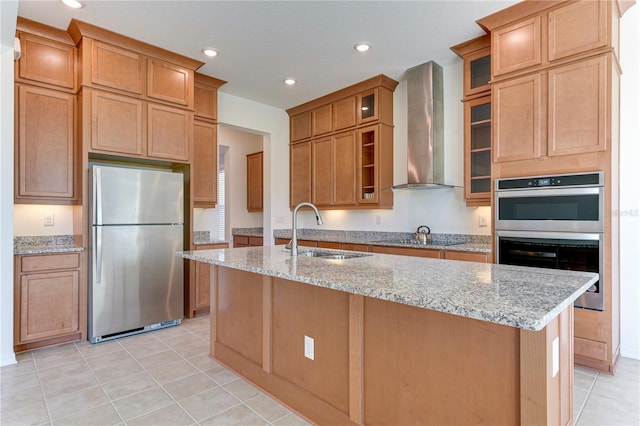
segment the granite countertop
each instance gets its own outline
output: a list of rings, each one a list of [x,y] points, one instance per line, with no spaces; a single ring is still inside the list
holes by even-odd
[[[332,289],[481,320],[513,327],[537,331],[543,328],[597,280],[598,275],[593,273],[536,268],[381,254],[371,254],[367,256],[342,260],[325,259],[302,256],[293,257],[281,246],[272,246],[181,252],[175,254],[179,257]]]
[[[232,228],[232,235],[234,236],[239,235],[237,236],[259,237],[263,237],[263,228],[261,227],[258,227],[254,228]]]
[[[432,244],[421,244],[414,240],[414,233],[389,232],[350,231],[298,229],[298,239],[320,241],[386,246],[417,248],[424,249],[447,250],[490,253],[491,249],[490,236],[454,234],[432,234]],[[274,230],[274,238],[291,239],[291,229]]]
[[[72,235],[56,235],[54,236],[23,236],[14,238],[14,255],[45,254],[65,253],[74,252],[81,252],[85,250],[82,245],[77,242],[80,240]]]
[[[205,245],[231,243],[227,240],[215,238],[212,238],[209,231],[194,231],[193,236],[193,245]]]

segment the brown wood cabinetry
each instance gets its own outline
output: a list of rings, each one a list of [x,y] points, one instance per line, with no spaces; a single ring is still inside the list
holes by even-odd
[[[92,40],[87,38],[83,43],[83,48],[90,49],[91,55],[84,54],[85,66],[90,65],[91,72],[82,74],[87,81],[83,81],[83,84],[95,84],[106,88],[120,90],[134,94],[143,95],[143,80],[144,60],[141,54],[114,46],[110,44]]]
[[[240,247],[244,247],[263,246],[263,237],[254,236],[238,235],[233,235],[233,248]]]
[[[193,156],[191,170],[192,194],[195,207],[204,208],[212,208],[216,206],[217,200],[218,155],[217,134],[217,125],[212,123],[196,120],[194,123],[193,146]]]
[[[354,208],[393,208],[393,194],[391,190],[393,176],[393,91],[398,83],[385,76],[381,75],[299,106],[289,109],[291,134],[290,157],[290,208],[300,203],[311,201],[321,209]]]
[[[461,251],[449,250],[445,250],[443,254],[443,258],[449,260],[455,260],[476,262],[485,263],[491,263],[490,257],[491,257],[489,253],[473,252]]]
[[[211,265],[205,263],[190,261],[191,266],[194,270],[190,280],[189,286],[185,289],[188,293],[185,299],[186,311],[186,316],[190,318],[199,314],[208,314],[210,309],[211,295]],[[228,243],[218,243],[214,244],[194,245],[193,250],[200,250],[221,249],[228,248]]]
[[[188,107],[193,105],[194,81],[194,71],[189,69],[166,62],[155,59],[147,58],[147,96],[152,98],[182,105]]]
[[[605,173],[605,211],[617,211],[619,202],[618,146],[619,86],[620,70],[618,65],[619,17],[629,7],[617,1],[593,0],[561,2],[521,2],[478,21],[492,35],[492,92],[493,150],[492,179],[525,176],[600,171]],[[604,268],[600,272],[602,279],[609,284],[605,293],[603,311],[575,308],[575,363],[603,371],[614,373],[620,355],[619,310],[618,222],[613,216],[604,215]]]
[[[16,34],[19,39],[22,52],[21,56],[16,65],[16,72],[15,79],[33,84],[42,84],[55,86],[60,90],[75,90],[75,77],[76,49],[67,35],[68,42],[64,43],[20,31]],[[32,25],[34,23],[20,18],[18,27],[28,22]]]
[[[397,255],[411,256],[431,258],[443,258],[443,254],[441,250],[437,249],[429,249],[406,247],[380,246],[376,245],[372,245],[370,251],[374,253],[390,254]]]
[[[307,141],[290,145],[290,204],[292,208],[302,202],[310,202],[312,198],[312,191],[311,184],[312,180],[311,159],[311,142]]]
[[[355,132],[351,131],[322,139],[312,139],[312,202],[317,206],[353,205],[355,201],[356,169],[356,145]]]
[[[258,152],[247,155],[247,210],[250,212],[263,212],[263,151]]]
[[[227,82],[225,81],[201,74],[197,73],[195,74],[194,93],[194,116],[198,119],[214,121],[217,121],[217,99],[218,89]]]
[[[51,203],[64,204],[75,203],[78,198],[75,190],[76,168],[75,109],[75,95],[48,89],[18,84],[17,89],[16,107],[17,125],[15,145],[15,203],[45,201]]]
[[[452,47],[451,49],[463,58],[464,120],[464,179],[465,199],[467,206],[489,206],[491,202],[491,163],[492,159],[491,106],[491,56],[490,35],[484,35]]]
[[[190,151],[193,129],[193,114],[191,111],[157,104],[147,103],[147,155],[152,158],[170,160],[176,162],[188,162],[190,159]]]
[[[86,325],[81,309],[84,293],[80,286],[80,253],[65,254],[35,255],[21,255],[15,257],[14,312],[14,350],[17,352],[58,343],[80,340],[83,336]]]

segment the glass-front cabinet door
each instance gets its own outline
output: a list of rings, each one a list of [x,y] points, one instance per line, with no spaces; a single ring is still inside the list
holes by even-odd
[[[485,96],[465,103],[465,196],[468,205],[490,205],[491,180],[491,96]]]
[[[358,97],[358,109],[357,113],[358,119],[358,123],[364,123],[376,121],[378,120],[378,89],[373,89],[366,92],[361,93]]]

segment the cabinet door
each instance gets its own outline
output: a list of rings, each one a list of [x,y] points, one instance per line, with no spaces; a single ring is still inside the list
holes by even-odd
[[[491,51],[490,46],[481,50],[465,56],[463,61],[464,71],[464,96],[468,97],[492,90],[489,83],[491,79]]]
[[[542,105],[542,76],[538,74],[527,76],[495,84],[492,88],[493,148],[493,160],[497,162],[531,159],[540,157],[543,118]]]
[[[192,192],[195,207],[211,208],[216,206],[217,199],[217,177],[218,163],[217,126],[213,124],[198,121],[194,121],[193,148],[194,152],[191,170],[193,191]]]
[[[315,139],[311,142],[312,146],[312,201],[315,205],[322,206],[328,206],[333,204],[334,194],[335,171],[334,167],[335,161],[335,156],[333,139],[331,137],[322,139]]]
[[[492,68],[494,77],[541,64],[541,18],[538,16],[532,18],[517,22],[502,28],[492,31]]]
[[[263,152],[259,152],[247,155],[247,210],[250,212],[259,212],[263,211]]]
[[[356,135],[355,131],[344,133],[334,136],[334,173],[335,177],[334,184],[334,203],[337,205],[354,205],[356,201]]]
[[[149,157],[151,157],[173,161],[181,161],[185,162],[189,161],[193,124],[193,113],[187,110],[180,109],[157,104],[149,103],[147,110],[147,152]]]
[[[31,34],[21,33],[19,35],[22,52],[18,65],[18,78],[24,79],[33,80],[58,86],[68,89],[74,89],[75,71],[75,46],[67,45],[33,35]]]
[[[377,121],[379,117],[378,112],[378,88],[359,94],[358,98],[357,115],[359,124]]]
[[[476,205],[490,205],[491,183],[491,98],[489,96],[465,102],[464,119],[465,126],[464,130],[465,144],[464,168],[465,178],[465,200],[469,203]]]
[[[302,202],[311,202],[311,141],[304,142],[290,145],[290,204],[292,208]]]
[[[201,118],[213,120],[217,120],[217,89],[209,85],[199,83],[196,81],[194,85],[194,115]]]
[[[97,90],[85,89],[91,100],[91,106],[90,123],[84,122],[85,126],[91,129],[91,151],[103,151],[126,155],[134,155],[138,156],[143,154],[143,106],[140,100]]]
[[[606,46],[608,29],[607,22],[607,6],[606,1],[579,1],[549,12],[548,21],[548,50],[549,62],[601,47]]]
[[[608,71],[610,64],[606,55],[555,68],[548,71],[548,156],[555,156],[600,151],[606,150],[607,130],[606,120],[608,99],[607,88]]]
[[[194,71],[167,62],[154,59],[147,59],[147,96],[160,100],[179,104],[185,106],[189,106],[193,105],[193,87]]]
[[[74,118],[75,96],[47,89],[17,85],[17,131],[16,146],[15,193],[16,199],[50,198],[72,200],[74,196],[75,152],[75,122]]]
[[[378,202],[379,192],[378,166],[379,146],[379,129],[377,125],[359,129],[357,133],[357,154],[358,158],[357,177],[357,202],[360,204],[374,204]]]
[[[316,136],[325,134],[331,132],[333,128],[332,121],[332,105],[331,104],[316,108],[312,112],[312,136]]]
[[[101,42],[89,40],[91,43],[91,83],[115,89],[126,91],[138,95],[143,94],[143,58],[140,54]]]
[[[79,271],[56,272],[22,275],[20,283],[20,326],[19,343],[54,337],[79,331]]]
[[[291,141],[293,142],[305,139],[310,138],[312,133],[311,122],[311,111],[306,112],[295,115],[290,118],[290,123]]]
[[[336,102],[333,105],[333,120],[334,130],[337,131],[355,126],[357,121],[356,114],[356,107],[357,99],[354,95]]]

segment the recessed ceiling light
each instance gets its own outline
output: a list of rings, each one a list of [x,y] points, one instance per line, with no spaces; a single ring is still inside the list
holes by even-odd
[[[211,48],[203,48],[202,51],[203,54],[208,57],[212,58],[217,56],[218,54],[218,53],[215,49]]]
[[[292,78],[288,78],[282,81],[286,84],[290,86],[291,86],[296,84],[296,80]]]
[[[61,0],[62,3],[71,8],[78,9],[83,7],[84,6],[80,1],[76,0]]]
[[[369,51],[371,47],[369,43],[365,42],[359,42],[361,43],[357,43],[354,47],[355,50],[359,52],[365,52]]]

